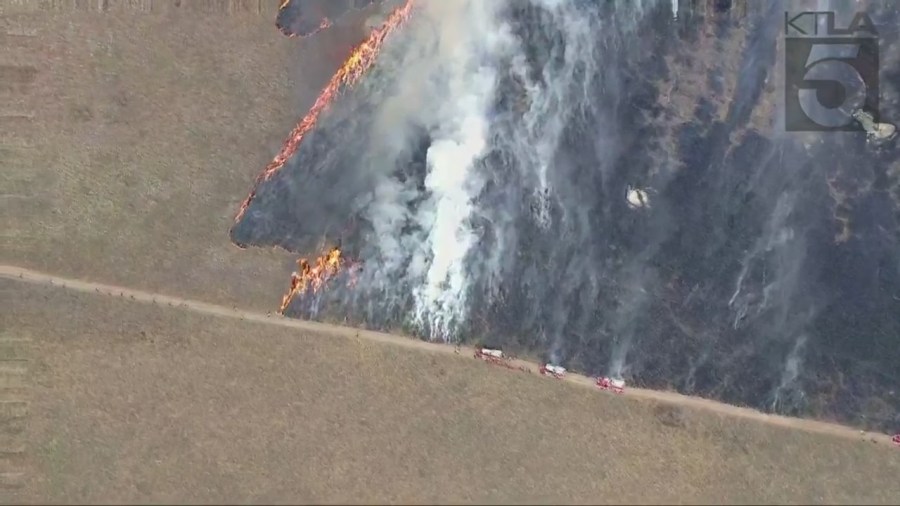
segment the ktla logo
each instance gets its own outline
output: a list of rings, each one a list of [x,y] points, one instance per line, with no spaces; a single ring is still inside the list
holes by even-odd
[[[879,51],[876,27],[869,16],[862,12],[856,13],[846,28],[837,28],[835,12],[808,11],[794,14],[785,13],[785,110],[787,131],[853,131],[862,129],[851,117],[854,112],[863,109],[872,113],[877,121],[879,92],[878,87]]]

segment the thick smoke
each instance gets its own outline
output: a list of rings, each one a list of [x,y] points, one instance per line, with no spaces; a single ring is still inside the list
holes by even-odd
[[[496,17],[496,2],[481,2],[474,0],[456,0],[441,2],[426,2],[418,14],[421,18],[414,35],[416,43],[432,50],[418,54],[421,58],[406,58],[394,78],[403,83],[404,91],[415,88],[412,96],[401,94],[394,97],[394,101],[403,101],[415,124],[431,141],[425,156],[426,174],[417,206],[409,221],[423,241],[415,248],[404,250],[396,247],[396,237],[405,235],[400,231],[394,230],[394,236],[381,236],[386,240],[379,253],[391,265],[407,264],[406,279],[415,286],[412,293],[414,301],[413,320],[418,327],[426,329],[430,337],[450,340],[457,324],[465,319],[470,276],[464,262],[477,237],[469,222],[475,201],[484,183],[484,176],[477,169],[487,149],[492,104],[497,83],[496,68],[498,56],[506,43],[504,29]],[[376,224],[391,216],[382,216],[382,206],[372,208],[369,218]],[[383,128],[385,122],[379,122],[376,128]]]
[[[900,166],[895,147],[871,147],[862,133],[785,132],[783,12],[834,8],[848,14],[858,7],[841,3],[540,0],[419,0],[411,22],[387,42],[377,66],[324,116],[285,171],[262,188],[235,234],[244,242],[314,253],[322,241],[337,242],[363,265],[352,289],[341,283],[295,302],[290,315],[345,321],[447,341],[489,340],[587,373],[619,375],[638,385],[679,390],[782,412],[814,414],[888,427],[900,406],[900,346]],[[882,40],[882,118],[898,113],[899,35],[885,30]],[[896,26],[899,7],[889,2],[867,2],[866,7],[880,26]],[[630,206],[625,196],[631,187],[644,190],[649,206]]]

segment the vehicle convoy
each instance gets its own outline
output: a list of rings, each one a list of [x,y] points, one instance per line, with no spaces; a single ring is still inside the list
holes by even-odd
[[[548,375],[552,376],[557,379],[561,379],[566,375],[566,370],[564,367],[547,364],[541,364],[539,371],[542,375]]]
[[[624,379],[618,378],[600,377],[596,379],[596,384],[598,388],[620,394],[624,393],[625,383]]]
[[[483,360],[488,363],[496,365],[500,365],[512,369],[518,369],[527,372],[531,371],[523,366],[515,367],[511,361],[511,357],[507,356],[499,347],[495,346],[479,345],[475,347],[474,358]],[[620,378],[600,377],[596,379],[596,386],[602,390],[606,390],[620,394],[624,393],[625,381]],[[563,379],[567,373],[567,368],[547,363],[542,363],[539,369],[540,375],[551,376],[557,379]]]

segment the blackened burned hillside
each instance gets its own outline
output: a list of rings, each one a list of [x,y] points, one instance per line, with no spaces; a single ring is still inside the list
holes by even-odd
[[[305,37],[311,35],[335,22],[350,11],[364,9],[377,1],[375,0],[282,0],[281,7],[278,12],[276,20],[276,25],[278,29],[287,35]]]
[[[234,233],[241,242],[257,245],[277,244],[312,255],[324,236],[364,264],[354,286],[339,282],[294,302],[291,316],[352,321],[371,327],[406,330],[429,339],[490,341],[588,373],[621,375],[637,386],[666,388],[783,413],[827,418],[870,427],[898,429],[900,417],[900,146],[868,143],[864,132],[786,132],[783,104],[785,59],[784,11],[808,10],[809,2],[587,2],[575,0],[509,0],[489,9],[468,3],[424,0],[406,29],[387,45],[376,68],[325,115],[285,171],[266,183]],[[880,28],[881,120],[897,122],[900,61],[900,4],[885,2],[831,2],[841,20],[864,8]]]

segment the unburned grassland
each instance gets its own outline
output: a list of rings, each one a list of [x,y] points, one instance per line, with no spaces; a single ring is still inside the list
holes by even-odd
[[[0,212],[3,216],[0,261],[80,278],[138,287],[260,309],[275,309],[288,283],[294,255],[268,250],[239,250],[230,244],[228,234],[234,214],[256,176],[275,153],[353,43],[362,36],[358,24],[341,27],[305,41],[283,37],[273,25],[278,0],[264,1],[263,13],[256,12],[257,0],[179,2],[154,0],[152,13],[139,10],[151,1],[110,1],[106,13],[95,8],[104,2],[44,1],[24,2],[0,1],[0,33],[7,43],[0,50],[0,142]]]
[[[890,503],[900,497],[900,451],[864,441],[819,435],[683,408],[665,407],[488,366],[469,357],[412,350],[356,338],[350,329],[344,337],[325,337],[277,327],[193,314],[185,310],[2,280],[0,294],[10,307],[0,321],[3,337],[30,338],[29,409],[26,430],[28,481],[15,498],[28,501],[105,502],[306,502],[338,501],[443,502],[826,502]]]
[[[488,367],[467,357],[445,356],[345,337],[333,338],[190,313],[181,310],[0,280],[0,502],[427,502],[479,501],[502,502],[896,502],[900,495],[900,452],[868,443],[813,434],[681,408],[659,406]],[[110,2],[106,13],[67,8],[106,2],[0,2],[0,164],[1,263],[263,311],[275,307],[293,258],[278,252],[234,249],[226,236],[234,211],[261,167],[266,164],[355,36],[352,29],[325,32],[305,44],[281,36],[273,27],[274,10],[260,14],[251,9],[211,10],[197,5],[238,5],[241,1],[153,2],[157,10],[147,13],[121,7],[145,2]]]

